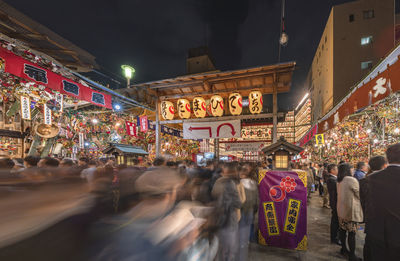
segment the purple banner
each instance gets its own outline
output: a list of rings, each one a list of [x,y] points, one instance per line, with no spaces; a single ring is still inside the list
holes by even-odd
[[[281,171],[272,171],[260,170],[259,177],[259,196],[260,200],[259,211],[259,243],[265,245],[283,248],[302,250],[307,250],[307,176],[306,172],[301,170]]]

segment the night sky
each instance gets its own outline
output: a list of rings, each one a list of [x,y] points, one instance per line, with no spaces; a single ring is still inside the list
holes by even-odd
[[[187,49],[204,45],[208,45],[216,66],[220,70],[238,69],[278,63],[278,43],[280,28],[281,0],[275,0],[124,0],[70,0],[66,1],[44,0],[4,0],[10,5],[97,57],[98,64],[111,75],[122,82],[120,64],[131,64],[136,70],[134,82],[138,83],[178,76],[186,73]],[[281,62],[296,61],[297,67],[293,79],[292,91],[288,94],[279,96],[279,106],[281,110],[293,109],[307,90],[303,85],[331,9],[332,5],[350,2],[350,0],[286,0],[286,31],[289,36],[289,44],[282,49]]]

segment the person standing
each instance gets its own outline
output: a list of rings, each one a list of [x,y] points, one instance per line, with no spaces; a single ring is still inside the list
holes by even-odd
[[[323,187],[322,182],[323,184],[323,173],[324,169],[323,164],[319,164],[318,167],[319,167],[317,172],[316,181],[318,184],[318,188],[319,194],[322,198],[323,194]]]
[[[232,162],[225,164],[222,171],[222,177],[217,180],[212,190],[212,196],[217,202],[217,207],[220,212],[218,219],[217,225],[220,226],[218,233],[219,243],[219,260],[230,261],[235,260],[238,248],[238,231],[240,216],[240,211],[243,202],[238,190],[238,188],[235,182],[238,176],[236,165]]]
[[[315,184],[314,176],[313,172],[311,168],[312,168],[312,164],[310,163],[309,165],[305,165],[304,168],[305,171],[307,171],[307,201],[309,204],[311,197],[312,189],[312,185]]]
[[[329,195],[329,204],[332,211],[330,230],[330,235],[331,243],[338,244],[339,244],[338,236],[339,224],[337,209],[337,182],[338,168],[336,164],[331,164],[327,166],[328,175],[327,180],[326,182]]]
[[[354,174],[354,177],[359,181],[365,177],[367,172],[368,172],[369,167],[367,166],[369,165],[364,162],[358,162],[357,165],[356,170]]]
[[[252,169],[249,164],[245,164],[241,169],[240,174],[240,183],[243,185],[245,193],[245,200],[241,209],[241,216],[239,224],[239,261],[243,261],[247,260],[249,242],[254,216],[257,210],[258,192],[257,182],[251,178],[251,174]]]
[[[350,165],[345,163],[338,166],[337,205],[337,209],[340,229],[339,233],[342,247],[341,252],[343,254],[349,254],[349,261],[360,260],[355,254],[356,240],[356,232],[358,228],[358,223],[363,222],[363,214],[360,201],[359,190],[359,182],[352,176],[352,169]],[[349,250],[346,248],[346,240],[349,246]]]
[[[372,173],[368,177],[368,182],[367,207],[366,230],[366,239],[369,244],[370,256],[370,260],[400,260],[400,206],[399,195],[400,173],[400,143],[387,147],[386,156],[389,164],[386,169]]]
[[[329,205],[329,196],[327,184],[327,178],[329,177],[327,169],[328,164],[326,163],[324,163],[324,165],[322,175],[322,179],[323,197],[323,207],[326,208],[330,208]]]
[[[367,198],[369,189],[368,188],[368,183],[369,179],[368,177],[372,174],[378,171],[385,169],[387,166],[387,161],[385,157],[383,156],[374,156],[369,160],[368,164],[370,168],[370,170],[366,177],[362,179],[359,181],[360,185],[360,199],[363,211],[364,217],[364,221],[366,221],[368,215],[367,212]],[[366,234],[365,242],[363,250],[364,261],[366,261],[371,260],[370,253],[370,249],[369,245],[371,244],[370,240],[368,239],[367,230],[367,226],[364,231]]]

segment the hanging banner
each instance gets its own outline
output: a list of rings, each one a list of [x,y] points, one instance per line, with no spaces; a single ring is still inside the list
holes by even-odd
[[[303,138],[301,138],[298,144],[301,148],[302,147],[310,141],[317,133],[318,125],[316,125],[312,128],[311,128]]]
[[[315,136],[316,144],[317,145],[321,145],[325,144],[324,139],[324,134],[319,134]]]
[[[79,148],[83,149],[84,147],[84,133],[79,133]]]
[[[252,151],[252,152],[256,151],[260,151],[265,147],[266,143],[262,142],[239,142],[237,143],[225,143],[225,151],[244,151],[244,152],[248,151]]]
[[[290,249],[307,250],[307,175],[305,171],[298,170],[282,171],[271,171],[261,170],[259,174],[259,196],[260,200],[259,209],[259,243],[265,245]]]
[[[244,139],[253,139],[251,140],[257,139],[261,139],[266,140],[264,139],[271,140],[272,138],[272,127],[269,126],[271,125],[267,125],[265,126],[246,126],[242,127],[241,133],[241,137]]]
[[[146,116],[141,116],[140,119],[140,126],[141,132],[147,132],[148,130],[148,117]]]
[[[126,130],[128,135],[131,136],[135,136],[135,137],[137,136],[136,131],[136,124],[132,122],[126,121]]]
[[[53,124],[52,123],[52,112],[49,107],[45,104],[44,105],[44,124],[49,125]]]
[[[56,94],[56,100],[59,105],[60,105],[60,110],[58,111],[63,112],[63,95],[61,94]]]
[[[21,103],[20,101],[21,109],[21,118],[24,120],[31,120],[30,102],[30,101],[29,97],[23,96],[21,96]]]
[[[234,120],[232,121],[225,121],[203,122],[188,122],[190,123],[184,122],[183,125],[183,135],[184,139],[199,139],[222,138],[240,138],[241,134],[241,124],[240,120]]]
[[[56,91],[69,96],[74,97],[82,101],[86,101],[95,105],[112,109],[112,99],[110,95],[95,91],[89,87],[83,85],[75,82],[49,70],[43,68],[5,49],[0,47],[0,56],[5,62],[5,66],[4,71],[14,75],[37,83],[46,87],[46,91],[51,92]]]

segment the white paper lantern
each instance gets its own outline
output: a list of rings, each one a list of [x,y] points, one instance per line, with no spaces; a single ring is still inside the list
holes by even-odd
[[[216,117],[223,116],[224,110],[224,102],[222,97],[218,95],[215,95],[211,97],[210,101],[211,107],[211,111],[212,115]]]
[[[238,93],[231,93],[229,97],[229,109],[231,114],[234,115],[240,115],[242,112],[242,96]]]
[[[191,114],[191,110],[189,101],[185,99],[179,99],[177,103],[178,113],[179,117],[183,119],[187,119],[190,118]]]
[[[168,101],[162,101],[161,104],[161,114],[164,120],[172,120],[174,117],[175,111],[173,103]]]
[[[259,91],[251,91],[249,95],[249,109],[252,114],[257,114],[261,113],[263,106],[263,100],[262,93]]]
[[[193,101],[193,111],[196,117],[199,118],[204,118],[206,115],[206,101],[201,97],[195,97]]]

